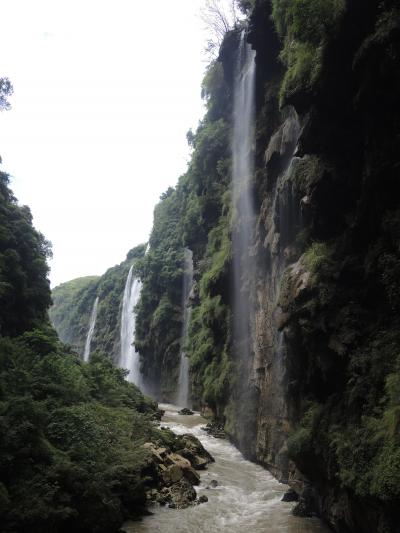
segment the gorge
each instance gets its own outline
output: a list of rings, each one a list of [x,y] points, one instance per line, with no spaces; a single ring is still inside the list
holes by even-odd
[[[0,256],[1,406],[5,426],[20,429],[3,433],[0,493],[0,515],[4,514],[7,531],[118,531],[122,524],[126,532],[164,531],[287,531],[355,533],[395,533],[400,531],[400,360],[399,351],[400,239],[399,178],[400,10],[395,0],[243,0],[239,2],[242,14],[225,34],[217,57],[208,64],[201,90],[207,110],[196,131],[187,135],[192,154],[185,173],[159,197],[149,241],[131,249],[124,260],[100,276],[89,276],[61,284],[52,290],[51,326],[46,316],[51,297],[46,279],[46,242],[32,227],[29,213],[15,203],[5,173],[1,177],[0,240],[8,239]],[[139,522],[153,495],[172,485],[171,472],[195,476],[180,437],[192,432],[217,460],[202,471],[193,501],[204,494],[210,501],[180,510],[157,506]],[[221,440],[205,434],[200,426],[208,421],[217,428]],[[19,226],[28,228],[30,246],[20,245]],[[24,514],[20,508],[35,508],[32,496],[38,491],[38,514]],[[178,407],[194,409],[195,414],[178,414]],[[20,278],[15,282],[16,252],[19,260]],[[34,481],[23,486],[25,469]],[[6,225],[4,212],[19,223]],[[293,502],[281,501],[288,488]],[[21,295],[21,288],[27,280],[33,285]],[[156,402],[166,411],[162,420]]]

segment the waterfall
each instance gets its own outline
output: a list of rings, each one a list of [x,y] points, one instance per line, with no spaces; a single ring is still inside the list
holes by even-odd
[[[189,407],[189,361],[185,351],[185,346],[188,336],[188,329],[191,315],[190,296],[193,285],[193,252],[189,249],[185,247],[184,254],[183,292],[182,297],[183,320],[181,337],[180,360],[180,365],[178,382],[177,401],[177,405],[184,407]]]
[[[254,260],[251,254],[251,247],[253,240],[255,214],[251,183],[254,171],[254,146],[255,62],[255,53],[245,41],[245,31],[242,31],[239,45],[234,92],[234,106],[232,152],[233,159],[232,180],[235,222],[232,238],[233,253],[234,329],[235,353],[243,362],[248,359],[251,353],[250,330],[250,306],[249,283],[254,277]]]
[[[94,302],[91,314],[89,328],[86,339],[83,359],[87,362],[89,359],[91,342],[95,326],[97,315],[97,310],[99,298],[97,296],[94,301]]]
[[[252,301],[256,276],[254,251],[255,211],[253,196],[255,121],[255,53],[247,43],[244,30],[242,31],[239,44],[234,86],[232,153],[232,196],[233,200],[232,241],[232,303],[232,354],[235,362],[237,378],[232,398],[235,411],[235,434],[241,450],[247,453],[246,446],[255,441],[256,418],[249,415],[256,406],[255,390],[252,370],[253,356],[252,325],[254,321],[254,309]]]
[[[130,372],[127,377],[128,381],[132,382],[139,386],[141,382],[140,366],[139,355],[136,351],[133,345],[135,333],[135,324],[136,318],[134,309],[139,299],[142,285],[140,281],[133,276],[133,266],[131,266],[127,277],[124,291],[121,318],[120,343],[121,348],[118,366],[122,368],[126,369]]]

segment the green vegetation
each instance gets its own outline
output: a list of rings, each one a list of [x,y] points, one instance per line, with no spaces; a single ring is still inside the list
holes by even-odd
[[[79,278],[62,284],[53,289],[52,294],[53,304],[49,311],[49,315],[52,323],[62,341],[72,346],[78,353],[83,354],[86,335],[89,323],[91,310],[96,294],[99,278],[96,276],[86,276],[88,277]]]
[[[272,255],[277,253],[285,269],[278,302],[267,302],[281,308],[281,326],[286,344],[279,370],[274,349],[274,315],[270,324],[258,313],[256,339],[259,359],[254,366],[255,400],[234,403],[238,377],[249,370],[236,366],[231,354],[231,258],[232,209],[230,196],[232,81],[238,33],[227,34],[221,58],[208,67],[201,90],[208,109],[196,132],[187,133],[192,157],[186,173],[162,195],[155,209],[149,252],[144,256],[144,245],[130,251],[126,260],[99,278],[80,279],[54,290],[53,321],[73,336],[69,342],[82,347],[95,295],[100,301],[91,362],[86,366],[66,347],[60,344],[45,319],[49,299],[45,258],[49,248],[43,238],[31,228],[29,211],[17,205],[3,180],[0,217],[0,240],[8,243],[0,257],[1,342],[0,347],[0,407],[2,411],[0,511],[8,530],[69,530],[82,528],[113,531],[123,518],[141,507],[146,458],[139,445],[146,439],[173,441],[171,434],[154,430],[149,419],[154,409],[98,351],[113,357],[118,351],[121,296],[131,263],[144,284],[137,314],[136,343],[145,375],[162,397],[174,400],[177,379],[182,321],[182,271],[185,246],[193,250],[195,283],[192,293],[192,310],[187,347],[194,403],[211,409],[228,431],[260,460],[279,468],[289,426],[294,429],[287,443],[290,457],[321,494],[321,507],[344,502],[343,529],[353,506],[359,511],[398,508],[400,477],[400,410],[399,307],[400,285],[398,183],[398,120],[395,101],[382,97],[396,86],[398,9],[391,0],[379,1],[379,8],[337,0],[272,0],[272,19],[282,44],[280,62],[261,47],[275,42],[264,16],[271,2],[257,0],[250,34],[257,51],[257,113],[255,186],[260,217],[257,229],[257,311],[263,310]],[[301,210],[302,229],[283,250],[277,238],[270,242],[278,203],[280,176],[285,165],[277,152],[266,167],[264,155],[270,139],[285,119],[276,100],[280,86],[280,105],[297,104],[303,131],[289,176],[294,210]],[[285,390],[285,403],[279,395],[271,383],[277,376]],[[244,12],[251,9],[255,2],[241,1]],[[325,57],[336,59],[328,66]]]
[[[11,191],[8,187],[9,179],[7,174],[0,172],[0,323],[0,335],[15,335],[39,325],[46,319],[47,309],[51,301],[51,297],[47,279],[48,267],[45,259],[51,254],[50,245],[41,234],[32,227],[32,217],[28,206],[19,206]]]
[[[201,265],[201,272],[199,297],[200,304],[194,308],[189,338],[188,352],[191,359],[195,397],[204,404],[208,404],[216,412],[221,412],[228,399],[233,377],[232,372],[232,363],[230,355],[230,308],[224,298],[228,297],[229,291],[228,283],[231,257],[231,245],[227,215],[222,215],[219,224],[209,234],[209,240],[205,255]]]
[[[286,72],[282,83],[280,97],[281,105],[284,105],[290,96],[300,90],[309,91],[318,79],[322,66],[323,52],[329,38],[334,34],[345,8],[345,0],[272,0],[273,9],[272,14],[277,31],[284,44],[281,54],[281,58],[286,67]]]
[[[221,63],[216,61],[209,66],[203,82],[202,92],[207,104],[207,112],[195,133],[188,132],[188,141],[193,149],[192,158],[187,173],[180,178],[177,187],[162,195],[154,213],[154,224],[150,240],[150,251],[139,266],[143,287],[138,312],[135,344],[142,357],[143,369],[151,382],[160,383],[162,394],[172,400],[176,388],[182,323],[182,272],[184,247],[188,247],[194,252],[195,278],[199,290],[192,304],[193,310],[187,352],[190,359],[194,397],[198,401],[206,402],[214,407],[228,395],[230,367],[228,351],[229,310],[224,298],[216,295],[228,282],[230,255],[230,197],[229,193],[230,177],[230,126],[228,121],[230,101]]]
[[[309,248],[306,251],[303,257],[304,262],[310,272],[316,276],[317,276],[319,272],[327,272],[330,266],[333,266],[331,260],[332,251],[327,243],[323,242],[313,242]]]
[[[147,452],[141,445],[148,440],[162,441],[162,433],[154,428],[152,420],[157,406],[153,401],[144,397],[136,387],[126,381],[124,371],[116,369],[109,358],[97,352],[93,353],[89,364],[83,363],[77,355],[59,341],[47,318],[47,308],[50,298],[46,259],[51,249],[43,236],[33,229],[28,207],[19,207],[8,186],[8,178],[3,172],[0,176],[0,236],[1,242],[0,269],[1,290],[0,323],[0,527],[5,533],[28,532],[56,532],[79,531],[116,532],[126,517],[140,514],[145,503]],[[57,298],[63,299],[66,310],[73,309],[74,301],[83,306],[98,283],[96,278],[87,278],[62,285],[57,292]],[[130,262],[143,254],[143,246],[129,253]]]
[[[105,274],[100,277],[96,276],[91,276],[80,278],[62,284],[52,290],[53,304],[49,311],[50,318],[61,340],[74,348],[79,354],[83,354],[92,309],[95,298],[99,296],[99,302],[95,329],[91,347],[93,351],[98,350],[114,358],[119,355],[120,329],[120,320],[122,300],[126,279],[130,267],[133,263],[136,273],[138,261],[145,253],[145,244],[141,244],[128,252],[126,260],[120,264],[107,270]]]
[[[17,338],[0,338],[0,409],[1,413],[0,452],[1,457],[0,470],[2,502],[1,511],[2,531],[67,531],[71,529],[79,531],[116,531],[126,516],[140,511],[144,501],[144,489],[142,471],[146,463],[146,455],[140,444],[152,437],[153,427],[150,419],[155,406],[143,397],[137,388],[125,381],[123,372],[113,366],[108,358],[94,354],[89,364],[81,363],[76,355],[65,351],[50,328],[25,333]]]
[[[344,398],[334,397],[324,404],[312,404],[303,419],[300,426],[288,441],[289,454],[302,471],[310,472],[310,465],[317,456],[317,464],[324,465],[332,482],[339,482],[340,487],[350,491],[361,499],[372,498],[389,503],[395,503],[400,496],[399,487],[400,476],[399,437],[400,415],[400,381],[398,369],[399,362],[392,356],[400,340],[398,333],[389,335],[383,333],[369,346],[365,345],[352,359],[350,367],[350,377]],[[384,385],[384,393],[382,396],[382,385]],[[380,403],[375,402],[380,396]]]

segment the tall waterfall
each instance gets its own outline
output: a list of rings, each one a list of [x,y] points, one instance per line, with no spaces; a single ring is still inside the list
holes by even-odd
[[[137,278],[133,277],[133,268],[131,265],[127,278],[124,291],[121,319],[120,341],[121,349],[118,365],[122,368],[129,370],[129,373],[127,377],[128,381],[132,382],[139,386],[141,382],[139,355],[136,351],[133,345],[135,334],[135,325],[136,317],[134,309],[139,300],[142,284]]]
[[[84,353],[84,361],[88,361],[90,356],[90,352],[91,342],[94,331],[97,315],[97,310],[99,298],[97,296],[94,301],[94,302],[91,314],[89,328],[86,339]]]
[[[183,407],[189,407],[189,361],[185,351],[185,346],[188,336],[188,329],[191,313],[190,296],[193,285],[193,252],[189,249],[185,247],[184,254],[183,292],[182,298],[183,318],[181,340],[180,363],[180,367],[178,383],[177,400],[177,405]]]
[[[254,156],[255,72],[255,53],[245,39],[245,32],[242,31],[239,45],[234,92],[234,113],[232,151],[233,160],[232,179],[235,223],[232,239],[233,251],[234,331],[235,355],[245,362],[251,354],[250,331],[250,305],[249,282],[253,279],[254,261],[250,251],[253,240],[255,214],[251,183],[254,169]]]
[[[246,452],[246,447],[251,441],[256,429],[256,418],[249,415],[256,406],[255,390],[252,371],[253,355],[252,325],[254,321],[254,306],[252,302],[254,291],[256,261],[254,256],[255,210],[253,196],[254,153],[255,129],[254,125],[255,113],[255,53],[247,43],[244,30],[242,31],[239,44],[234,87],[232,154],[232,187],[233,209],[232,240],[233,290],[232,351],[236,367],[237,380],[233,391],[232,401],[234,402],[236,428],[235,433],[241,450]]]

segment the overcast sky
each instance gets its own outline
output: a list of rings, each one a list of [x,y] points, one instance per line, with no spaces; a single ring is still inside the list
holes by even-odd
[[[2,169],[12,175],[12,188],[19,201],[30,206],[36,227],[53,243],[54,258],[51,263],[52,286],[79,276],[101,274],[109,267],[122,261],[130,248],[147,240],[151,229],[153,210],[161,193],[185,171],[189,155],[186,139],[187,130],[196,126],[204,111],[200,95],[200,86],[205,68],[203,51],[205,37],[204,24],[199,17],[202,0],[35,0],[1,1],[0,76],[8,76],[14,85],[11,111],[0,114],[0,151],[3,161]]]

